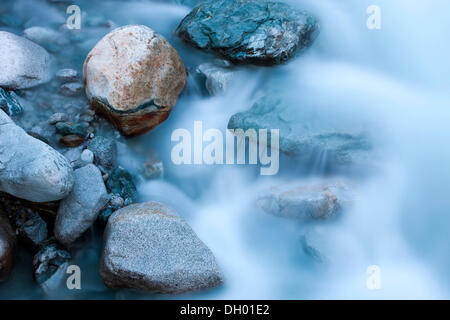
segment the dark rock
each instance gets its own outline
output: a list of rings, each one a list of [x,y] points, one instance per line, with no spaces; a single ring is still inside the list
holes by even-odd
[[[136,188],[131,175],[128,171],[119,166],[114,169],[110,174],[106,183],[106,185],[109,191],[123,198],[126,206],[132,203],[137,201],[137,193]]]
[[[175,32],[185,41],[198,48],[213,51],[235,63],[274,65],[285,62],[298,51],[302,51],[311,45],[317,34],[319,28],[315,19],[307,14],[283,3],[273,1],[231,0],[219,0],[201,4],[185,17]]]
[[[59,141],[62,145],[73,148],[76,147],[80,146],[84,142],[84,138],[83,138],[78,135],[67,135],[62,137],[61,137]]]
[[[23,209],[13,214],[11,218],[16,229],[17,234],[20,242],[32,250],[36,249],[41,243],[47,239],[48,234],[47,225],[45,221],[35,212],[30,209],[22,208]]]
[[[84,123],[61,122],[60,122],[56,123],[56,132],[64,136],[67,135],[77,135],[81,137],[85,137],[87,134],[87,128],[88,126]]]
[[[13,265],[17,246],[17,242],[15,234],[4,212],[0,212],[0,281],[5,280],[9,275]]]
[[[23,108],[22,108],[14,91],[5,91],[4,89],[0,88],[0,108],[4,111],[10,116],[16,116],[23,113]]]
[[[77,80],[78,80],[78,73],[76,70],[72,69],[61,69],[57,71],[56,76],[57,80],[58,80],[63,83],[73,82]]]
[[[187,223],[171,208],[158,202],[148,202],[128,206],[116,211],[109,219],[104,235],[104,245],[100,268],[100,274],[107,286],[111,288],[125,288],[162,293],[177,293],[205,289],[217,286],[222,283],[222,276],[212,252],[197,236]]]
[[[94,154],[94,159],[95,163],[108,171],[114,168],[116,163],[117,157],[117,147],[116,143],[114,139],[110,139],[102,136],[96,136],[95,138],[89,141],[87,146],[89,150],[91,150]]]
[[[63,282],[66,276],[66,272],[71,256],[69,252],[65,250],[53,239],[46,241],[41,247],[34,257],[32,262],[33,268],[33,277],[36,283],[47,293],[57,289]]]

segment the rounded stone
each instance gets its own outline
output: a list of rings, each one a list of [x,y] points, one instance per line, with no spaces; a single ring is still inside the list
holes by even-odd
[[[148,27],[140,25],[131,25],[116,29],[100,40],[88,55],[84,63],[83,76],[86,92],[92,106],[97,112],[106,116],[123,134],[130,136],[144,133],[152,129],[162,122],[166,120],[177,101],[179,95],[186,83],[186,72],[182,61],[178,54],[168,41]]]

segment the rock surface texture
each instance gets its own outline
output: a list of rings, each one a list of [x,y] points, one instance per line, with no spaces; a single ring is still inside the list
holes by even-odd
[[[45,49],[29,40],[8,32],[0,31],[0,86],[9,89],[24,89],[36,86],[47,82],[51,79],[50,62],[50,56]]]
[[[104,247],[101,262],[100,273],[106,285],[112,288],[128,288],[159,293],[178,293],[209,288],[221,284],[222,278],[214,257],[210,250],[196,235],[183,219],[169,207],[158,202],[148,202],[127,206],[117,211],[109,218],[104,237]]]
[[[123,134],[130,136],[145,133],[167,119],[186,83],[186,74],[183,63],[175,49],[161,36],[148,27],[139,25],[132,25],[116,29],[100,40],[88,55],[84,64],[84,81],[87,95],[94,109],[109,118],[112,122]]]
[[[0,109],[0,190],[20,198],[37,202],[44,202],[58,200],[66,197],[72,189],[73,183],[73,171],[71,165],[65,157],[45,143],[27,134],[23,129],[18,126]]]
[[[61,201],[56,219],[54,231],[55,236],[60,243],[68,247],[89,228],[94,223],[101,208],[107,203],[108,197],[100,170],[94,164],[89,164],[79,169],[75,170],[75,183],[72,191],[69,196]]]
[[[273,1],[239,0],[219,0],[201,4],[185,17],[178,27],[176,33],[189,44],[201,49],[210,50],[235,63],[247,64],[274,65],[282,63],[294,56],[297,51],[302,51],[311,45],[318,32],[318,25],[315,19],[303,12],[283,3]]]

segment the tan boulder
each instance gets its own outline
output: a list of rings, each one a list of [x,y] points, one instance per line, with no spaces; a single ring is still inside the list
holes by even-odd
[[[140,25],[132,25],[117,28],[100,40],[87,56],[84,65],[83,74],[86,93],[93,107],[97,112],[106,116],[124,135],[131,136],[145,133],[167,119],[186,83],[186,72],[182,61],[177,52],[166,39],[148,27]]]

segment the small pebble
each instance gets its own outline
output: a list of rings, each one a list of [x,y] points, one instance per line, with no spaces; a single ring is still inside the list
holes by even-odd
[[[81,154],[81,160],[85,162],[86,163],[93,163],[94,157],[94,156],[93,152],[87,149],[85,149]]]
[[[66,83],[60,86],[60,93],[67,96],[75,96],[81,94],[84,88],[82,84],[77,82],[74,82],[70,83]]]
[[[68,121],[68,118],[66,114],[64,113],[55,113],[48,119],[48,123],[52,124],[53,125],[59,122],[64,122]]]
[[[64,83],[71,82],[78,80],[78,73],[76,70],[72,69],[60,69],[56,74],[56,78],[60,81]]]
[[[64,136],[58,141],[62,144],[68,147],[75,147],[79,146],[84,142],[84,138],[81,137],[77,135],[67,135],[65,136]]]

